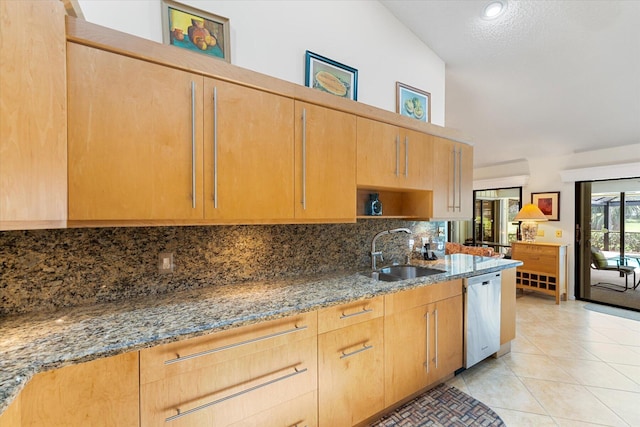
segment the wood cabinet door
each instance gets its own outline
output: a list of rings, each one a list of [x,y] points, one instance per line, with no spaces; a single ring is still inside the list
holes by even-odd
[[[428,305],[422,305],[411,309],[395,312],[391,315],[385,317],[384,329],[385,343],[385,408],[420,390],[429,384],[427,352],[427,323]]]
[[[432,172],[432,167],[433,145],[432,136],[418,132],[406,129],[401,129],[402,154],[404,156],[403,175],[404,179],[402,183],[403,188],[422,190],[432,190],[433,186]]]
[[[404,141],[401,141],[398,127],[374,120],[358,117],[357,122],[357,185],[362,187],[381,188],[397,188],[401,180],[401,175],[404,170]]]
[[[295,216],[297,220],[316,222],[355,222],[356,214],[356,119],[354,115],[302,102],[295,102]]]
[[[92,426],[113,426],[134,427],[139,425],[139,400],[138,351],[66,367],[36,375],[26,386],[20,395],[22,427],[51,426],[79,427]]]
[[[319,426],[328,427],[345,427],[355,425],[380,411],[384,408],[384,362],[383,339],[383,317],[332,331],[318,336],[318,393]]]
[[[68,104],[69,220],[151,220],[202,219],[204,210],[202,200],[202,76],[73,43],[68,43]]]
[[[65,227],[67,216],[66,93],[65,66],[65,11],[60,1],[24,1],[0,1],[0,49],[2,56],[0,63],[0,230]]]
[[[204,178],[205,218],[244,222],[292,219],[294,215],[294,133],[293,129],[294,103],[292,99],[230,83],[207,78],[205,82],[204,99]]]
[[[433,219],[471,219],[473,215],[472,211],[473,195],[473,148],[465,144],[455,142],[439,137],[433,137]]]
[[[451,374],[463,366],[463,302],[462,294],[454,297],[445,299],[429,305],[430,315],[429,325],[430,329],[429,336],[431,340],[430,347],[429,361],[430,365],[429,370],[429,382],[432,383],[441,379]]]
[[[516,268],[508,268],[510,269],[503,270],[501,276],[501,305],[500,328],[500,344],[503,345],[516,338]]]

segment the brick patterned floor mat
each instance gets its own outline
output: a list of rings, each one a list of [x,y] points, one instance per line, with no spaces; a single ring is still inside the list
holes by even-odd
[[[441,427],[461,427],[465,426],[502,427],[506,426],[497,414],[481,402],[455,388],[445,384],[441,384],[414,399],[369,426],[374,427],[421,427],[426,426]]]

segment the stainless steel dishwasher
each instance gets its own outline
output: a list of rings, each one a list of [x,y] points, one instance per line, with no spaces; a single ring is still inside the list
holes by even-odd
[[[501,294],[501,271],[465,279],[465,307],[464,311],[465,353],[465,368],[471,367],[499,350],[500,346],[500,316]]]

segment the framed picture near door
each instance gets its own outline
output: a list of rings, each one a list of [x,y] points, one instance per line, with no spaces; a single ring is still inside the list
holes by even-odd
[[[547,192],[543,193],[531,193],[531,203],[537,206],[543,213],[547,217],[548,221],[559,221],[560,196],[560,192]]]

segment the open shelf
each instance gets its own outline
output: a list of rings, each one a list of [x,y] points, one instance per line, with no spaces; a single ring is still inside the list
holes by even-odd
[[[359,188],[357,192],[357,203],[356,210],[358,219],[397,219],[428,220],[432,214],[432,191],[390,190],[382,190],[367,188]],[[365,206],[369,199],[370,193],[378,193],[380,202],[382,203],[382,215],[374,216],[365,214]]]

